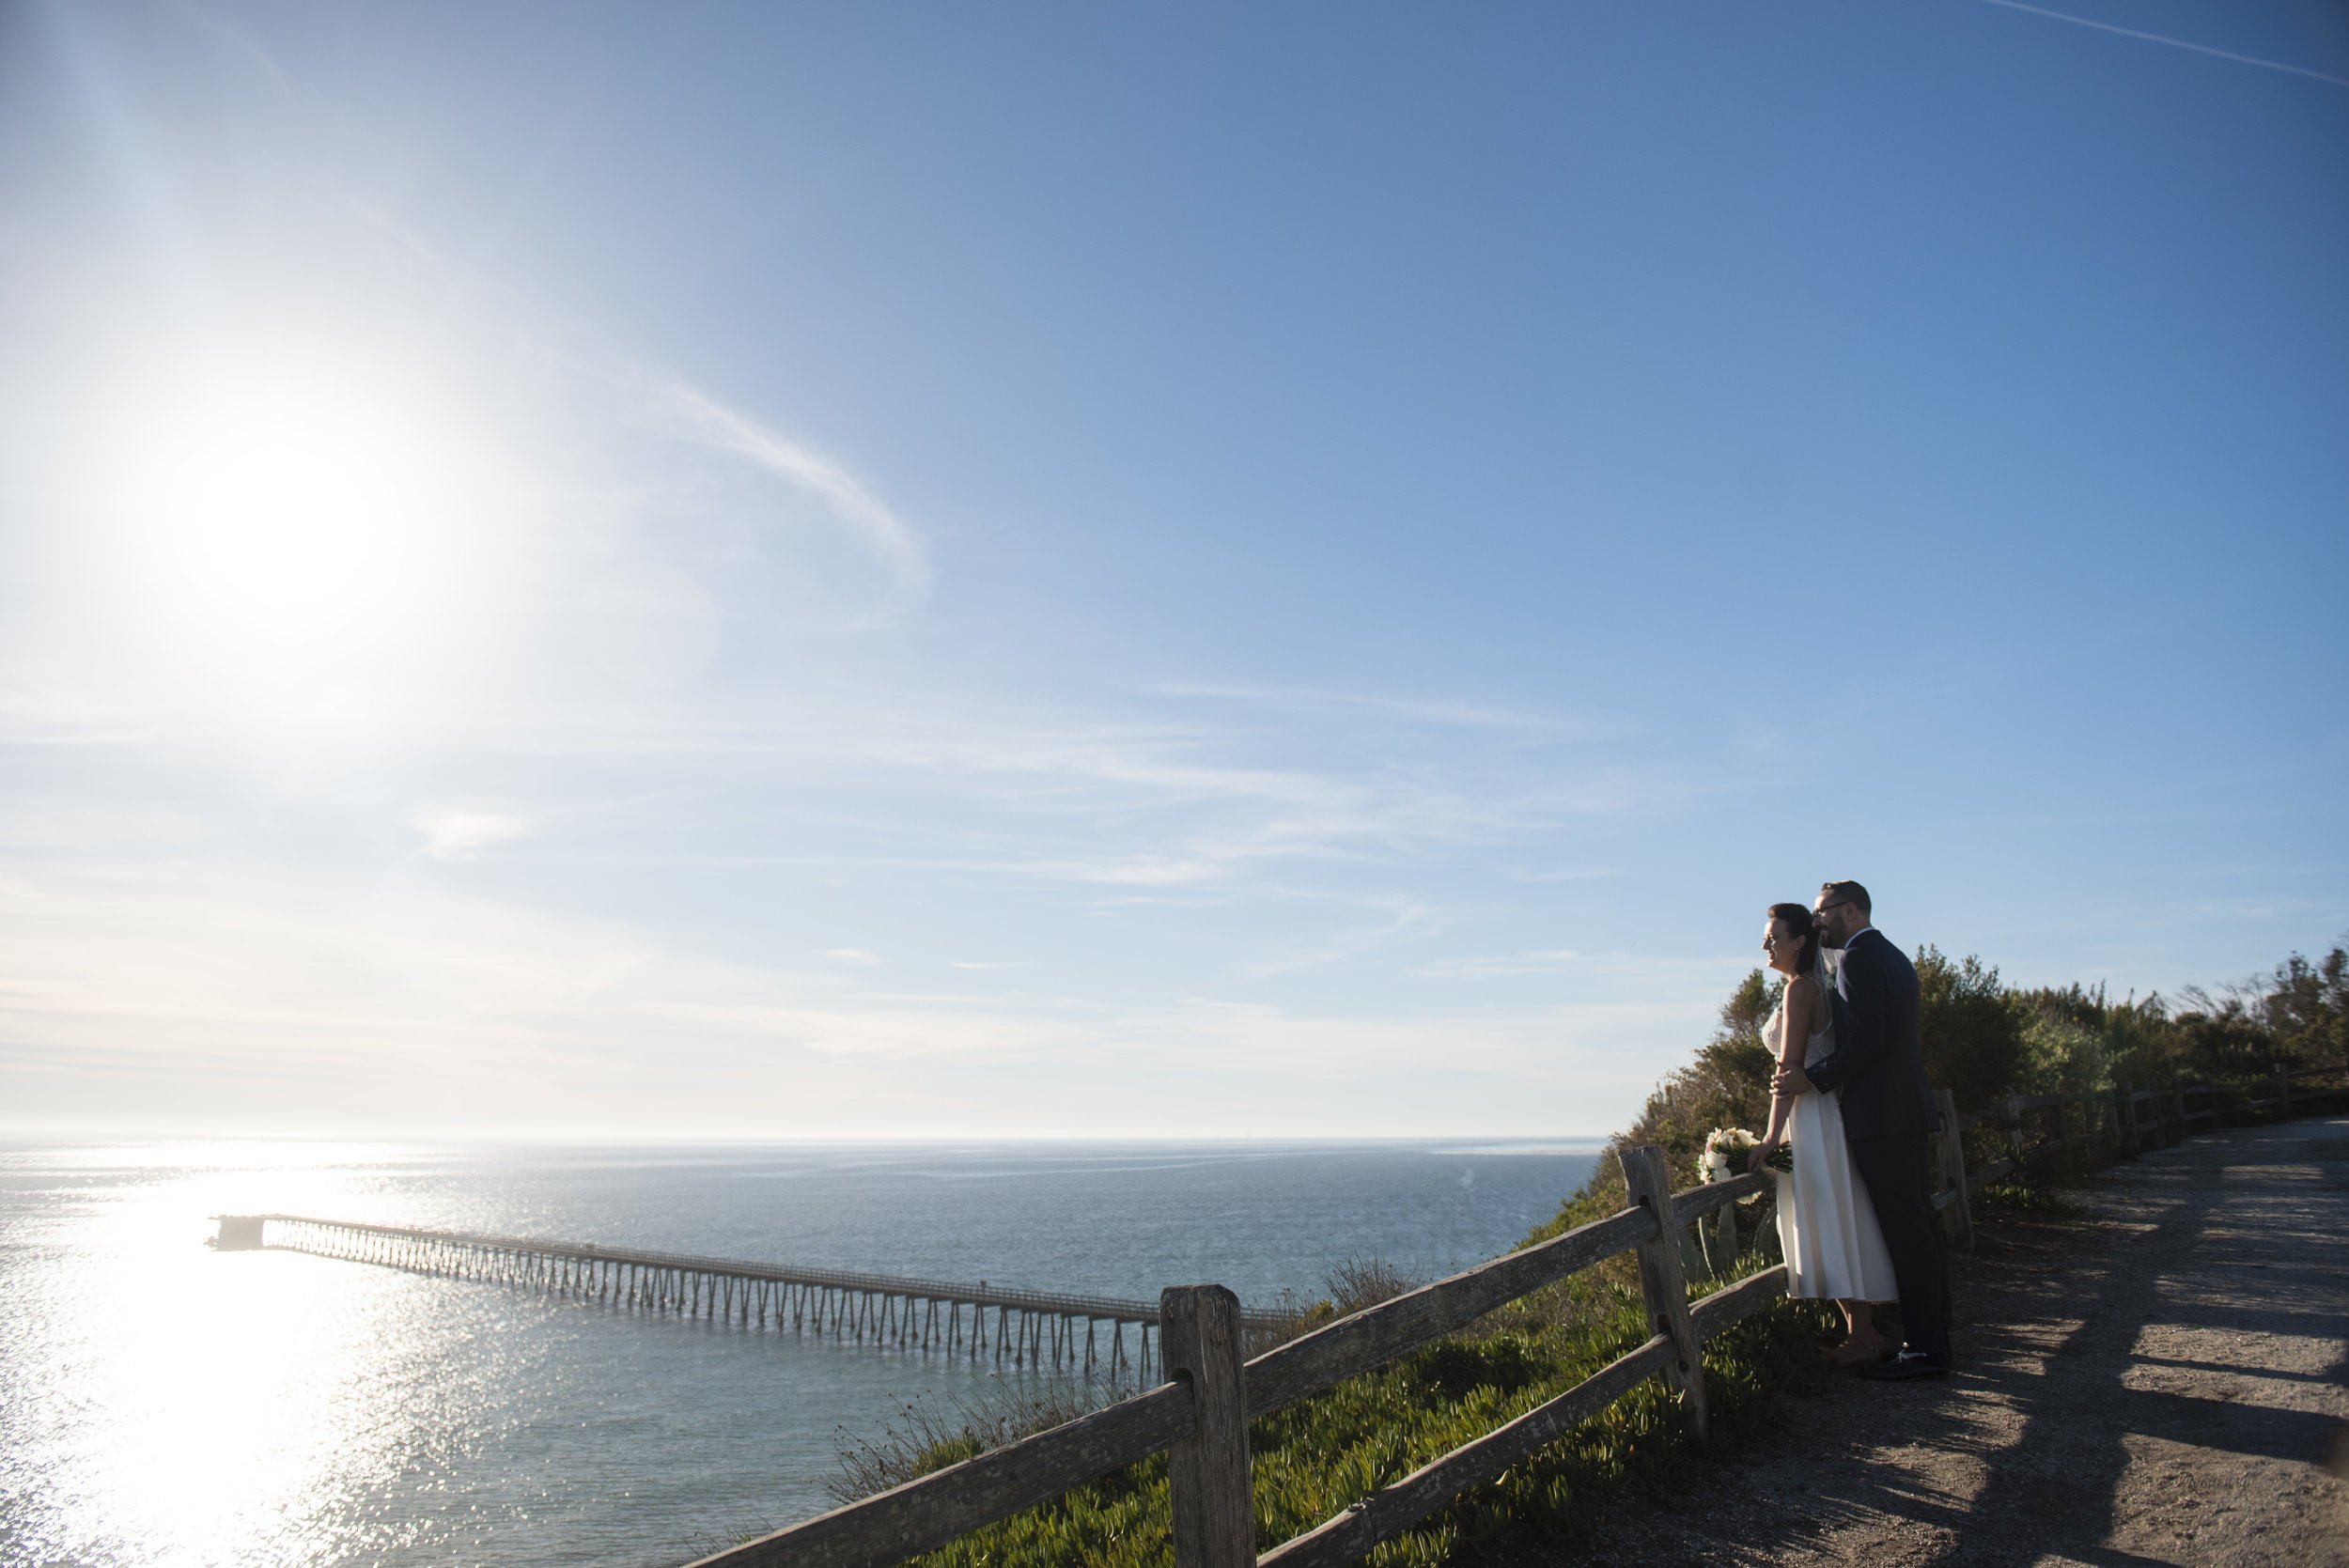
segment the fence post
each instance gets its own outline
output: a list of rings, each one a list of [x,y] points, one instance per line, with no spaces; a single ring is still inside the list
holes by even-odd
[[[1970,1211],[1961,1127],[1952,1092],[1945,1088],[1937,1092],[1943,1131],[1940,1140],[1940,1178],[1955,1190],[1955,1200],[1943,1213],[1944,1233],[1952,1244],[1968,1252],[1973,1251],[1975,1241]]]
[[[1708,1425],[1701,1345],[1689,1314],[1679,1242],[1682,1228],[1674,1223],[1671,1188],[1664,1157],[1653,1145],[1623,1150],[1620,1157],[1631,1203],[1648,1207],[1659,1219],[1659,1234],[1636,1246],[1641,1282],[1652,1332],[1672,1339],[1677,1357],[1666,1369],[1667,1381],[1680,1396],[1698,1443],[1705,1442]]]
[[[1196,1421],[1192,1434],[1168,1450],[1172,1522],[1177,1568],[1254,1568],[1255,1550],[1239,1303],[1228,1287],[1210,1285],[1167,1287],[1161,1294],[1160,1359],[1167,1380],[1190,1383]]]
[[[2143,1145],[2139,1125],[2136,1094],[2131,1081],[2124,1080],[2120,1087],[2121,1103],[2125,1109],[2126,1133],[2130,1156],[2134,1158],[2142,1153]]]
[[[2275,1071],[2277,1095],[2279,1103],[2279,1119],[2289,1119],[2292,1112],[2290,1079],[2285,1068],[2279,1063]]]

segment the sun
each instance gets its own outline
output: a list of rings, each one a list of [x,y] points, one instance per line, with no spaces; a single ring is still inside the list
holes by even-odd
[[[190,352],[144,366],[107,409],[103,579],[135,652],[178,702],[261,721],[367,724],[449,698],[478,647],[512,531],[513,489],[462,396],[398,355],[343,342],[261,340]]]

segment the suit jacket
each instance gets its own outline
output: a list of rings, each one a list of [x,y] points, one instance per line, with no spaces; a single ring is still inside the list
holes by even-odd
[[[1892,941],[1872,928],[1860,934],[1842,957],[1839,985],[1829,998],[1836,1037],[1832,1053],[1806,1070],[1812,1083],[1822,1091],[1842,1090],[1841,1110],[1847,1136],[1921,1136],[1937,1126],[1937,1109],[1921,1060],[1920,984],[1912,963]]]

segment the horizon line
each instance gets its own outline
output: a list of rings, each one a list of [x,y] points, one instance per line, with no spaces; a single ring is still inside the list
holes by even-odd
[[[1049,1144],[1150,1144],[1377,1143],[1608,1144],[1616,1133],[1443,1131],[1401,1132],[1217,1133],[1176,1131],[1092,1133],[1050,1132],[1006,1133],[884,1132],[837,1135],[733,1131],[621,1132],[605,1129],[557,1133],[523,1128],[443,1131],[337,1130],[314,1132],[277,1130],[213,1130],[0,1126],[0,1143],[150,1142],[388,1143],[430,1146],[527,1144],[552,1146],[635,1146],[820,1147]]]

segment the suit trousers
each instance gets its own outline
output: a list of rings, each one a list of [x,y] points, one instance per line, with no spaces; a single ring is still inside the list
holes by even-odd
[[[1852,1158],[1876,1213],[1898,1286],[1906,1345],[1946,1362],[1950,1356],[1948,1268],[1939,1218],[1934,1208],[1925,1138],[1913,1135],[1852,1136],[1847,1141]]]

